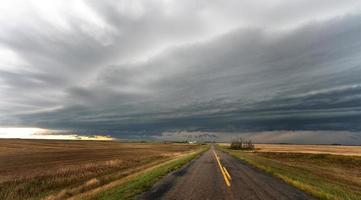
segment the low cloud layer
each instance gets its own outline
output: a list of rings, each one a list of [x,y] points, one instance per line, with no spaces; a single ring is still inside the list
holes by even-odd
[[[0,65],[0,126],[34,127],[65,130],[86,133],[105,133],[116,137],[143,136],[159,136],[161,132],[178,130],[244,132],[287,130],[331,130],[361,132],[361,5],[360,1],[310,0],[282,2],[277,0],[265,1],[148,1],[91,1],[53,2],[45,1],[27,2],[9,1],[0,6]]]
[[[224,132],[205,132],[195,131],[191,132],[187,131],[179,131],[177,132],[163,132],[161,135],[155,136],[155,139],[161,140],[176,141],[186,141],[190,142],[194,141],[213,142],[230,142],[233,140],[241,138],[244,140],[250,140],[255,143],[278,143],[301,144],[338,144],[357,145],[361,145],[361,136],[359,133],[346,131],[273,131],[251,132],[234,133]]]

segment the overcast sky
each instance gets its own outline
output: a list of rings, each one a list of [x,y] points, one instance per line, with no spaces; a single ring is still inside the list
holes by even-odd
[[[79,0],[65,1],[34,0],[30,1],[4,0],[0,5],[0,127],[32,127],[80,132],[84,133],[101,132],[114,136],[145,135],[158,135],[162,132],[184,130],[192,131],[241,132],[284,130],[323,130],[361,132],[361,2],[357,0],[252,0],[247,1],[231,0],[175,0],[83,1]]]

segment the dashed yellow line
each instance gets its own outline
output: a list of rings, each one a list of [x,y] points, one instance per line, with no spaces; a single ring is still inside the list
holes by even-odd
[[[226,184],[229,188],[231,185],[231,177],[226,168],[223,166],[222,165],[218,156],[214,150],[213,151],[213,152],[217,161],[219,167],[224,178]]]

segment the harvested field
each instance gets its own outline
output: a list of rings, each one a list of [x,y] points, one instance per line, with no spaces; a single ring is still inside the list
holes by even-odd
[[[200,148],[200,145],[178,144],[142,143],[124,143],[112,141],[70,141],[48,140],[28,140],[4,139],[0,141],[0,199],[39,199],[49,197],[49,199],[60,199],[78,194],[98,187],[133,173],[152,166],[161,163],[174,157]]]
[[[301,145],[281,144],[256,144],[255,147],[256,148],[258,152],[279,152],[300,153],[308,153],[327,154],[348,155],[361,156],[361,146],[353,146],[331,145]]]

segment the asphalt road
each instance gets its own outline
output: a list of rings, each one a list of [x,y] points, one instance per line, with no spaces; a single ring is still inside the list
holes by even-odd
[[[179,170],[168,175],[159,181],[150,191],[143,194],[139,199],[148,200],[160,199],[169,200],[230,200],[237,199],[252,200],[256,199],[265,200],[298,200],[313,199],[313,198],[297,189],[287,184],[280,179],[267,174],[246,164],[238,159],[234,158],[223,152],[217,151],[212,147],[211,149]],[[217,161],[217,155],[220,162]],[[228,171],[229,176],[226,175]]]

